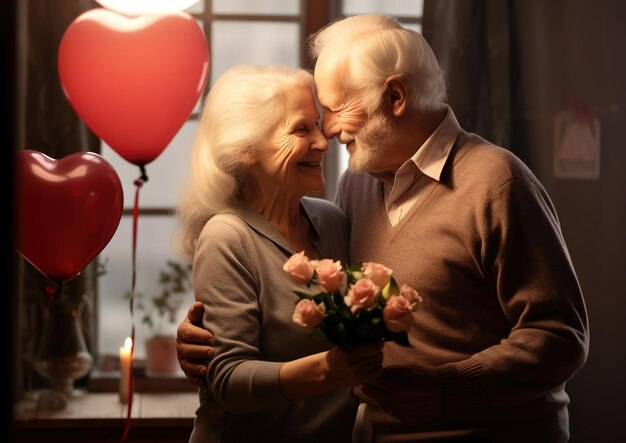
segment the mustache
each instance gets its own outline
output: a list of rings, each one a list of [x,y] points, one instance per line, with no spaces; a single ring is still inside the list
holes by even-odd
[[[342,144],[347,144],[353,141],[354,141],[355,137],[352,135],[344,131],[342,131],[338,136],[338,141]]]

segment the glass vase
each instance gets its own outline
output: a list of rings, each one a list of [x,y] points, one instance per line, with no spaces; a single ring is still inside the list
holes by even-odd
[[[84,298],[74,301],[61,298],[47,304],[44,309],[42,336],[34,364],[35,371],[50,381],[50,389],[42,393],[38,400],[38,409],[55,410],[64,409],[69,398],[80,395],[80,391],[74,390],[74,381],[87,375],[93,364],[93,360],[86,344],[82,326],[82,318],[86,303]]]

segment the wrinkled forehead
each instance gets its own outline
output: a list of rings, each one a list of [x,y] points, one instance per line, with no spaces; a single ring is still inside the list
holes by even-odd
[[[318,110],[311,87],[307,86],[293,86],[286,89],[287,102],[285,108],[287,118],[301,118],[308,117],[310,114],[316,121],[319,117]]]
[[[344,80],[347,73],[345,68],[347,64],[346,58],[340,52],[329,49],[324,49],[320,54],[316,63],[314,72],[314,76],[318,100],[322,106],[330,108],[344,101],[347,92],[345,88]]]

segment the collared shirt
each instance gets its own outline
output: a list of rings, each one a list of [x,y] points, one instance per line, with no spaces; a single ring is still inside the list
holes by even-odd
[[[411,158],[406,161],[397,171],[392,185],[384,183],[385,206],[391,224],[395,226],[416,202],[422,197],[423,191],[430,180],[440,181],[441,173],[449,155],[451,149],[460,131],[460,126],[451,108],[447,105],[447,114],[443,121]]]

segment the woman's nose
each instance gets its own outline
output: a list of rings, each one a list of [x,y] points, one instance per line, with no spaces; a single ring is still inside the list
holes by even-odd
[[[317,133],[313,143],[311,146],[312,149],[320,151],[325,152],[327,151],[329,147],[328,142],[321,130],[316,132]]]

